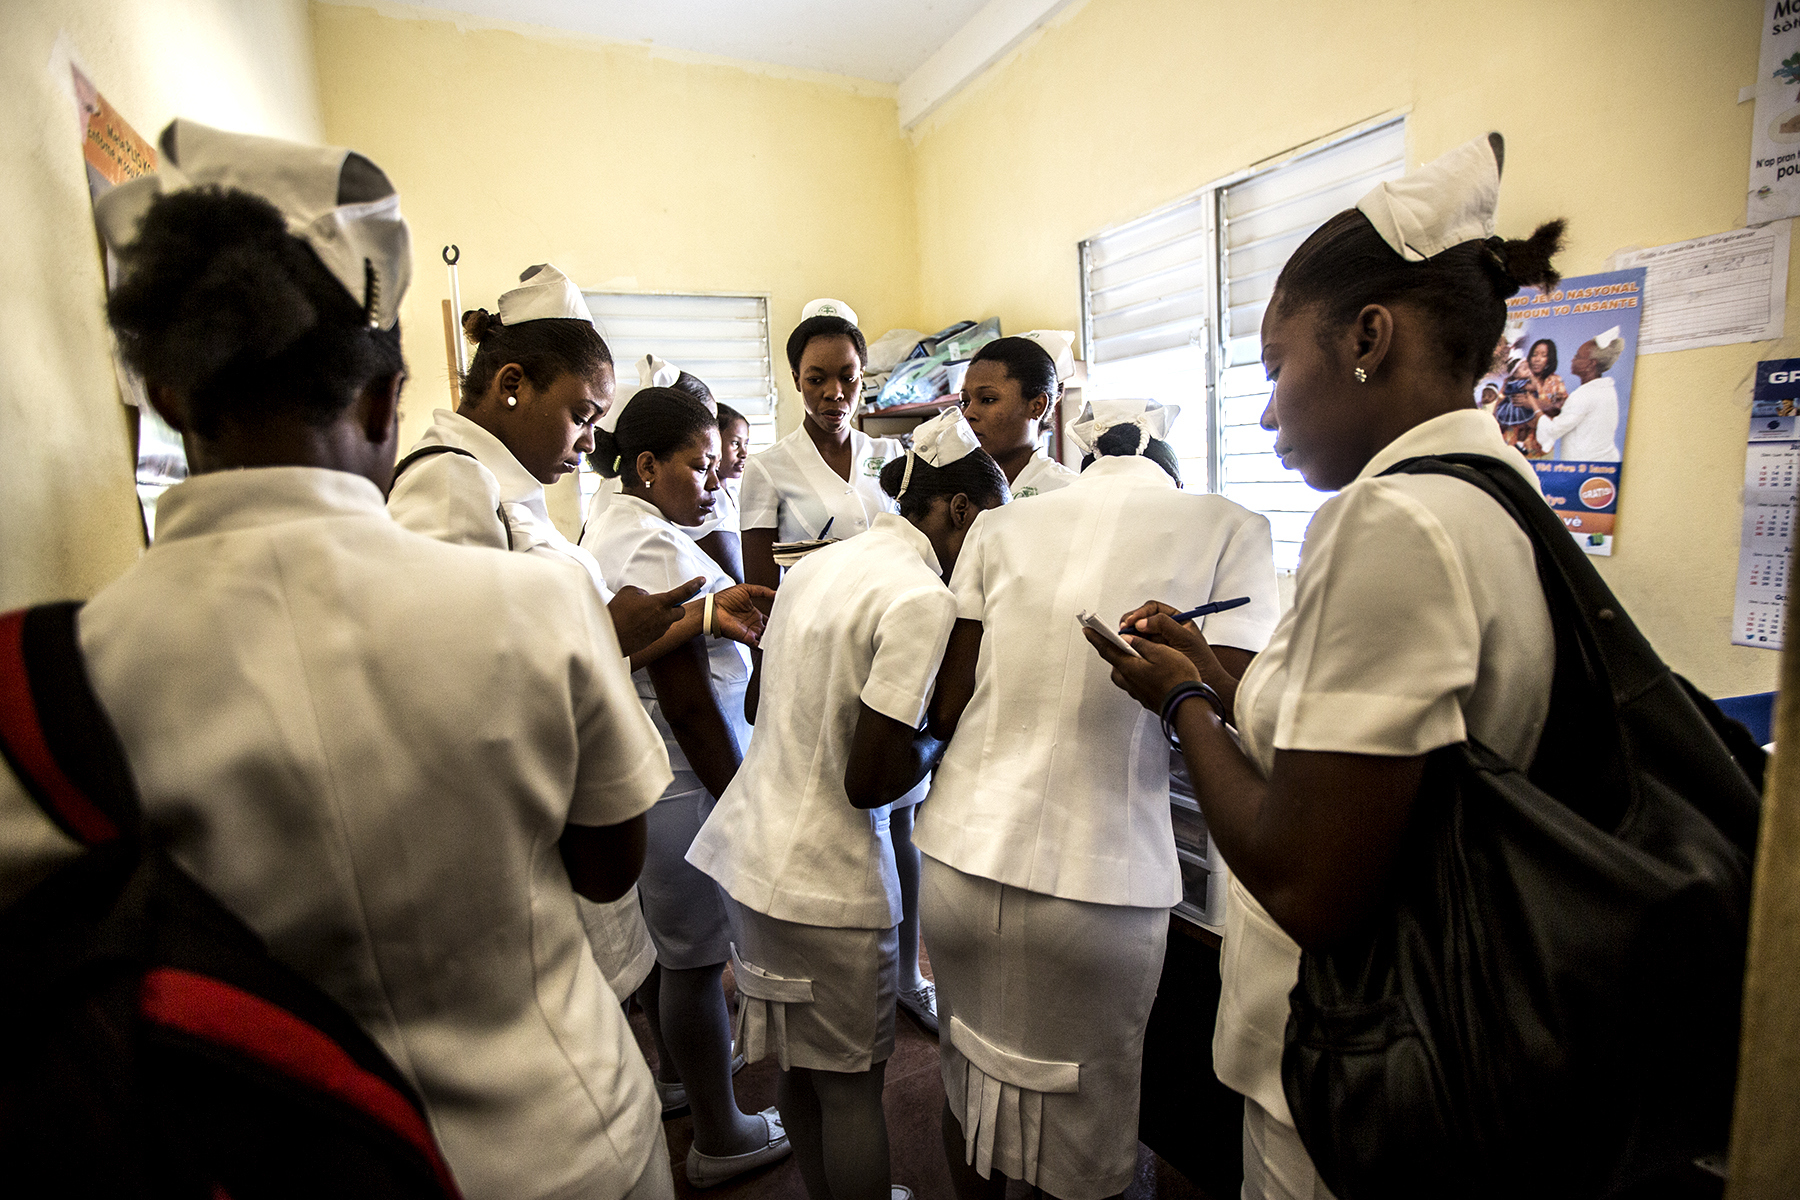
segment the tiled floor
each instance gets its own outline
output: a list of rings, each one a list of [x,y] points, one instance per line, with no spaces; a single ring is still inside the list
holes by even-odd
[[[894,1182],[912,1186],[918,1200],[955,1200],[943,1157],[940,1125],[943,1097],[935,1039],[903,1013],[897,1018],[895,1051],[888,1068],[884,1095]],[[704,1196],[712,1200],[807,1200],[803,1183],[791,1160],[704,1193],[687,1185],[684,1172],[685,1157],[692,1140],[692,1120],[684,1115],[664,1123],[672,1161],[676,1196],[681,1200]],[[1210,1200],[1206,1194],[1141,1144],[1137,1177],[1125,1193],[1127,1200]],[[735,1077],[740,1106],[750,1113],[774,1104],[778,1068],[772,1058],[748,1066]],[[648,1061],[655,1062],[642,1012],[633,1006],[631,1021]],[[1008,1200],[1028,1200],[1034,1189],[1016,1182],[1008,1188]],[[725,974],[728,996],[733,991],[729,966]]]

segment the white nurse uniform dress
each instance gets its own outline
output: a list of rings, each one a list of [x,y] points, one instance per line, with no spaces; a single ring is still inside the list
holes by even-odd
[[[438,409],[431,426],[408,453],[388,498],[388,511],[402,526],[442,541],[528,553],[579,566],[606,605],[614,598],[593,558],[562,535],[548,516],[543,485],[527,472],[501,440],[475,422],[450,410]],[[635,888],[616,901],[602,905],[577,897],[596,960],[616,996],[628,997],[644,982],[655,963],[655,950],[643,919]],[[448,448],[442,452],[420,454],[435,446]]]
[[[95,689],[125,748],[150,826],[165,836],[175,859],[263,937],[272,953],[343,1004],[416,1088],[461,1191],[473,1200],[579,1196],[621,1200],[665,1152],[652,1076],[589,950],[557,844],[566,824],[609,826],[646,812],[670,777],[666,753],[635,700],[610,622],[593,587],[556,563],[444,544],[398,527],[368,479],[332,469],[277,467],[198,474],[161,498],[157,539],[139,563],[82,609],[78,634]],[[0,770],[6,871],[36,838],[12,836],[28,818],[11,773]]]
[[[892,1054],[901,895],[888,828],[888,808],[856,809],[846,797],[843,777],[862,705],[913,727],[922,721],[957,611],[929,540],[909,522],[894,514],[880,514],[866,535],[814,552],[788,571],[762,641],[759,723],[744,763],[688,852],[689,861],[716,880],[728,895],[735,943],[734,972],[740,994],[740,1041],[752,1061],[771,1051],[783,1066],[843,1072],[866,1071]]]
[[[1143,457],[1102,457],[1065,488],[979,515],[963,545],[951,580],[960,618],[984,623],[977,682],[918,818],[914,841],[927,857],[920,907],[937,980],[943,1086],[964,1130],[969,1158],[985,1176],[993,1168],[1067,1200],[1096,1200],[1122,1191],[1134,1174],[1143,1035],[1160,976],[1169,912],[1182,894],[1168,798],[1169,758],[1157,719],[1110,682],[1110,669],[1083,638],[1075,616],[1084,609],[1112,620],[1151,598],[1186,607],[1247,595],[1251,604],[1203,619],[1202,631],[1214,643],[1259,651],[1276,621],[1278,605],[1269,522],[1222,497],[1181,492],[1161,467]]]
[[[675,776],[649,817],[649,846],[638,888],[659,964],[671,969],[689,969],[726,962],[730,952],[728,923],[722,896],[714,882],[687,862],[684,856],[715,803],[686,758],[664,716],[647,668],[633,673],[637,695],[663,737]],[[659,593],[696,577],[705,577],[703,596],[735,585],[689,535],[646,500],[619,492],[584,535],[609,584],[616,589],[631,585]],[[710,682],[721,714],[740,751],[751,741],[743,705],[750,674],[749,653],[738,643],[720,638],[707,639]]]

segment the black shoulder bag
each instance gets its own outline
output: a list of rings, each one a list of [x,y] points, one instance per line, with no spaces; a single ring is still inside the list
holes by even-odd
[[[1661,661],[1551,510],[1508,465],[1483,455],[1407,459],[1389,472],[1449,474],[1483,490],[1504,507],[1531,539],[1556,636],[1556,666],[1546,727],[1528,772],[1471,740],[1432,753],[1386,911],[1365,929],[1325,951],[1304,953],[1287,1028],[1282,1082],[1298,1130],[1322,1178],[1339,1198],[1644,1196],[1676,1194],[1696,1158],[1724,1148],[1731,1114],[1763,755],[1746,733]]]

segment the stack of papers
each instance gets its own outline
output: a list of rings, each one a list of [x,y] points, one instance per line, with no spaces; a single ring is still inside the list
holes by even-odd
[[[774,562],[779,566],[784,568],[793,566],[806,556],[828,545],[834,544],[840,539],[811,539],[782,543],[775,543],[772,548]]]

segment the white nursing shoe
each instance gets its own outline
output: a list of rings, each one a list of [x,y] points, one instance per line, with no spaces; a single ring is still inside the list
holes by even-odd
[[[779,1161],[791,1154],[791,1146],[776,1108],[770,1107],[757,1114],[765,1121],[768,1131],[768,1140],[764,1147],[739,1155],[717,1156],[703,1154],[690,1146],[686,1161],[687,1181],[695,1188],[713,1187],[754,1169]]]

